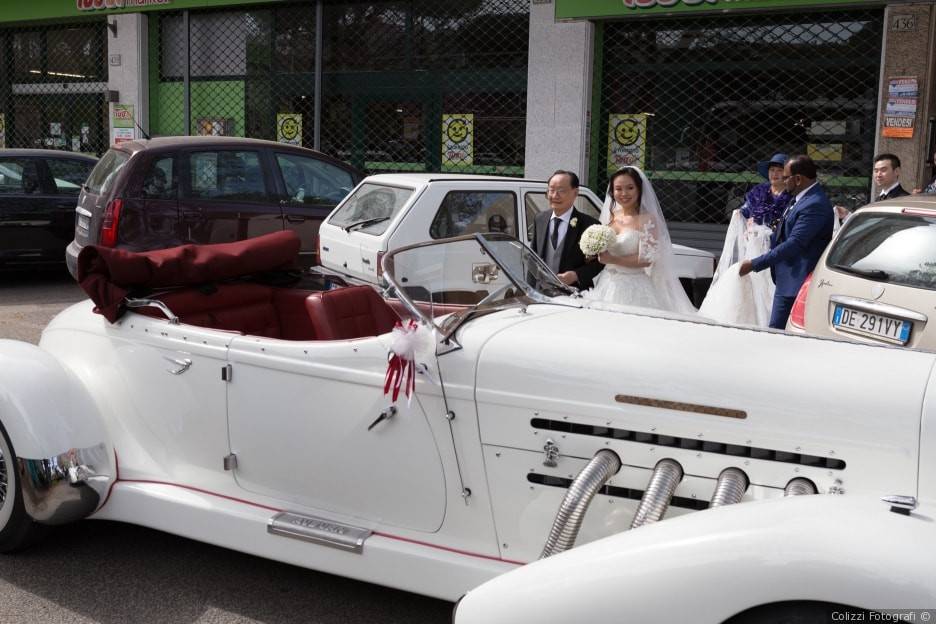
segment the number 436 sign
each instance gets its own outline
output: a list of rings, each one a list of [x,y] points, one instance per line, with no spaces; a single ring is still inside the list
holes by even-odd
[[[915,31],[917,26],[916,15],[904,14],[906,15],[892,15],[890,22],[890,30],[900,32]]]

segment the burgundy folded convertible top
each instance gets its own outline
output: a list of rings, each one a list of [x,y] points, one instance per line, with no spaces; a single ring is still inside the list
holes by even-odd
[[[123,313],[122,303],[128,293],[173,287],[192,286],[277,270],[296,268],[301,241],[293,231],[282,231],[231,243],[200,245],[192,244],[154,251],[134,252],[91,245],[82,249],[77,259],[77,276],[79,284],[97,306],[97,311],[111,322],[115,322]]]

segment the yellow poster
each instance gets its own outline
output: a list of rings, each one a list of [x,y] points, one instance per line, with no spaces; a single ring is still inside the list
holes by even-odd
[[[839,143],[823,144],[815,144],[811,143],[807,145],[807,154],[813,161],[841,161],[843,157],[843,144]]]
[[[607,170],[611,173],[625,166],[637,166],[644,169],[647,141],[647,113],[637,114],[610,114],[608,130],[608,155]]]
[[[442,114],[442,170],[453,170],[473,165],[473,137],[474,133],[473,120],[473,114]]]
[[[294,113],[278,113],[276,125],[277,129],[277,142],[300,146],[302,145],[302,115]]]

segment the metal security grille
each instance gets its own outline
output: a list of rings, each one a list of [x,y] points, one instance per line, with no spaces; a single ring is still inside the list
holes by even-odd
[[[881,11],[736,15],[648,21],[636,20],[609,23],[604,28],[597,61],[598,103],[592,138],[593,152],[592,180],[605,189],[609,172],[629,163],[641,165],[653,181],[669,221],[676,222],[674,239],[681,239],[679,222],[689,223],[681,242],[720,249],[723,227],[749,187],[764,180],[756,174],[756,162],[768,160],[775,152],[808,153],[818,164],[822,181],[835,202],[854,204],[866,195],[869,185],[876,116],[883,15]],[[705,228],[708,223],[712,240],[706,241]]]
[[[316,2],[221,11],[162,13],[150,17],[150,119],[152,135],[220,134],[288,141],[320,149],[367,171],[456,171],[523,175],[529,6],[527,0],[453,0],[442,4],[427,0],[406,2],[322,2],[320,30]],[[318,138],[315,134],[317,82],[321,84]],[[317,60],[322,72],[317,81]]]
[[[73,24],[0,30],[0,147],[15,148],[41,148],[100,154],[108,148],[106,25],[102,19]]]

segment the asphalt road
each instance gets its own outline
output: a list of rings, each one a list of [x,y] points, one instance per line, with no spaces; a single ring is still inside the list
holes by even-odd
[[[38,545],[16,555],[0,555],[0,624],[42,623],[121,624],[236,624],[261,622],[272,624],[310,624],[449,623],[451,603],[265,560],[148,529],[112,522],[88,520],[54,530]],[[0,273],[0,337],[38,342],[42,327],[60,310],[85,297],[65,271],[30,272]]]

